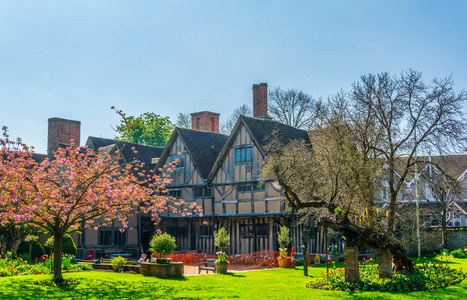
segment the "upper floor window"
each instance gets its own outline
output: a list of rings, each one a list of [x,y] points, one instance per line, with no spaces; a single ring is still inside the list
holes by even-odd
[[[211,197],[212,195],[212,188],[206,187],[194,187],[193,190],[193,197],[196,198]]]
[[[185,155],[183,154],[179,155],[174,155],[170,157],[170,161],[171,163],[174,162],[176,163],[175,168],[178,169],[184,168],[185,164]]]
[[[246,147],[235,148],[235,162],[239,163],[250,162],[251,162],[252,158],[252,147],[250,146]]]
[[[167,195],[167,196],[177,198],[181,198],[181,190],[179,189],[169,189]]]
[[[258,183],[254,182],[256,183],[250,183],[238,184],[237,187],[237,192],[240,193],[245,193],[250,192],[261,191],[265,190],[265,186],[264,185],[260,187]]]

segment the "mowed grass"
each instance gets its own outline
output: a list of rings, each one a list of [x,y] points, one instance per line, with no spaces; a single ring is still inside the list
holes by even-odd
[[[240,299],[380,299],[467,299],[467,279],[460,283],[446,288],[428,291],[407,293],[371,292],[345,292],[316,290],[306,288],[306,284],[315,278],[319,277],[326,269],[325,265],[309,267],[309,274],[314,277],[303,277],[303,266],[296,269],[280,269],[222,274],[215,274],[164,279],[155,278],[132,274],[96,271],[73,273],[64,273],[65,278],[71,277],[79,281],[79,285],[67,287],[50,287],[35,285],[34,280],[51,278],[51,275],[35,275],[0,278],[0,299],[229,299],[233,298]],[[452,259],[450,266],[467,270],[467,259]],[[344,266],[340,262],[338,266]]]

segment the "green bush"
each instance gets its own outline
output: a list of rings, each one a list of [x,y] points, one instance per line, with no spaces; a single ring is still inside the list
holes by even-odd
[[[291,240],[289,232],[289,228],[288,228],[285,226],[281,226],[279,231],[277,234],[277,240],[281,248],[287,248],[287,247],[291,241]]]
[[[215,246],[219,247],[221,250],[221,251],[229,245],[230,239],[230,235],[227,234],[227,230],[223,227],[222,227],[214,234],[215,242]]]
[[[70,254],[75,256],[77,253],[77,248],[72,238],[69,234],[65,234],[63,238],[62,245],[62,253],[65,254]],[[44,248],[47,253],[51,253],[53,252],[54,242],[54,237],[52,236],[46,242],[45,241]]]
[[[124,266],[127,260],[127,259],[124,258],[120,256],[119,256],[112,259],[111,264],[112,268],[116,271],[120,272],[123,271]]]
[[[69,234],[65,234],[63,238],[62,248],[62,252],[65,254],[70,254],[76,256],[77,252],[77,248],[72,238]]]
[[[170,235],[166,233],[161,233],[163,234],[155,234],[150,242],[150,250],[156,253],[158,253],[164,256],[170,255],[176,248],[177,247],[176,245],[175,238]],[[160,258],[161,262],[165,261],[166,260]]]
[[[451,251],[450,254],[452,256],[455,258],[467,258],[467,249],[465,246],[462,250],[462,248]]]
[[[23,258],[25,254],[29,254],[30,248],[30,243],[32,243],[31,252],[31,260],[34,261],[44,255],[44,249],[37,239],[36,241],[29,242],[23,241],[18,245],[17,252],[17,256],[22,256]]]

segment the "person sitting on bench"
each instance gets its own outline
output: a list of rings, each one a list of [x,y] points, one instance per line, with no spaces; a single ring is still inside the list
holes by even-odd
[[[146,258],[146,254],[142,254],[140,260],[139,258],[138,262],[147,262]]]

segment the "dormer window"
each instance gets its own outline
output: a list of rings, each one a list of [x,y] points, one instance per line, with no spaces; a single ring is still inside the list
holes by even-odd
[[[174,155],[170,157],[170,163],[178,161],[177,162],[175,168],[178,169],[183,169],[185,165],[185,155],[183,154],[181,155]]]
[[[252,147],[250,146],[246,146],[248,147],[240,147],[235,149],[235,162],[238,163],[246,163],[251,162],[252,158]]]

